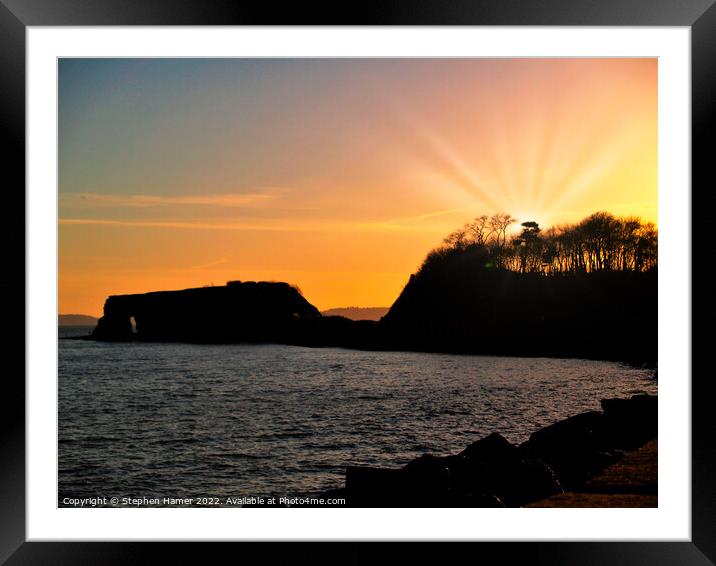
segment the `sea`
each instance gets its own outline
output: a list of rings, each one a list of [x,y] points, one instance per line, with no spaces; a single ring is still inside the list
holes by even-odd
[[[495,431],[514,443],[525,441],[533,431],[579,412],[598,409],[601,398],[658,393],[653,371],[613,362],[572,359],[503,357],[402,352],[381,352],[271,345],[203,345],[168,343],[104,343],[66,338],[90,333],[88,327],[59,328],[58,403],[58,507],[76,506],[78,500],[105,498],[108,506],[182,506],[169,500],[191,500],[190,506],[234,506],[253,498],[306,498],[343,485],[347,465],[398,467],[423,454],[448,455]]]

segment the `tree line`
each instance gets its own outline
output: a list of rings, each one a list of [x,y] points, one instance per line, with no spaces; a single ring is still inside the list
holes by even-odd
[[[572,273],[589,273],[603,271],[647,271],[657,266],[658,234],[656,226],[637,217],[619,217],[607,212],[596,212],[577,223],[555,226],[544,230],[534,221],[521,222],[521,231],[510,236],[510,227],[517,223],[516,218],[504,213],[479,216],[447,236],[440,247],[429,253],[420,270],[426,270],[454,256],[474,256],[484,263],[485,268],[503,269],[525,273],[555,274]]]

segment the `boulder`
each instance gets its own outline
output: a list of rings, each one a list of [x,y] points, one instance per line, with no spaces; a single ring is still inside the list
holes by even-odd
[[[471,507],[520,506],[543,499],[580,485],[622,457],[619,449],[640,445],[657,435],[657,397],[637,395],[629,399],[606,399],[602,401],[603,412],[592,411],[573,416],[534,432],[525,443],[515,446],[500,434],[494,433],[471,444],[460,453],[448,456],[422,455],[399,469],[389,469],[355,466],[347,468],[345,491],[348,505],[385,507],[394,506],[418,507],[431,506]]]
[[[504,486],[502,498],[508,506],[520,506],[564,492],[556,475],[550,466],[540,460],[526,459],[520,461],[520,464],[503,477]]]
[[[649,395],[635,395],[628,399],[605,399],[600,402],[604,413],[604,418],[598,430],[604,444],[614,449],[634,449],[655,438],[658,432],[658,397]]]
[[[542,461],[522,459],[518,449],[502,436],[495,433],[472,444],[459,454],[443,457],[426,454],[410,462],[401,469],[387,469],[367,467],[348,467],[346,474],[346,491],[349,505],[361,506],[472,506],[476,507],[517,506],[562,492],[560,484],[550,467]]]
[[[567,418],[537,431],[532,434],[527,442],[520,445],[519,449],[524,457],[543,461],[553,470],[562,486],[570,487],[580,483],[616,460],[617,455],[610,452],[604,442],[603,428],[604,414],[597,411],[591,411]]]
[[[471,444],[459,454],[461,456],[475,461],[492,462],[518,458],[517,447],[509,442],[505,437],[498,433],[492,433],[492,434]]]
[[[530,456],[548,460],[568,455],[572,453],[587,452],[601,448],[600,439],[593,433],[603,418],[603,413],[596,411],[592,411],[573,416],[543,428],[531,434],[529,440],[520,446],[521,451]]]
[[[367,506],[376,507],[394,506],[408,495],[401,480],[403,476],[401,470],[361,466],[348,466],[346,470],[345,491],[349,505],[360,507]]]

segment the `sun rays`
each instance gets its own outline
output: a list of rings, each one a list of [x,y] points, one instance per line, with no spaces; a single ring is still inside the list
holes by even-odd
[[[202,285],[222,275],[240,279],[268,277],[295,282],[321,306],[373,306],[391,301],[430,250],[455,228],[482,214],[509,213],[520,222],[533,220],[544,226],[574,221],[600,210],[657,221],[657,61],[652,59],[528,59],[385,59],[361,60],[222,61],[213,63],[210,74],[199,61],[120,62],[123,78],[77,60],[60,69],[60,81],[84,85],[82,92],[63,87],[59,107],[62,144],[59,159],[60,302],[67,312],[97,312],[103,297],[117,290],[146,290],[141,282],[150,273],[157,286]],[[203,84],[206,98],[188,96],[164,86],[190,75]],[[83,110],[87,95],[94,96],[102,114],[88,116]],[[152,85],[153,100],[141,98],[143,85]],[[152,123],[170,124],[171,135],[163,135]],[[137,117],[156,112],[148,122]],[[127,76],[135,87],[127,91]]]
[[[600,183],[648,144],[656,147],[655,130],[636,128],[628,119],[605,125],[603,112],[584,112],[580,116],[557,105],[547,110],[539,103],[524,124],[524,130],[520,136],[510,135],[509,120],[499,111],[489,115],[487,131],[476,133],[480,141],[466,150],[424,119],[403,111],[401,115],[408,131],[422,141],[428,158],[421,161],[420,167],[432,169],[435,178],[443,178],[446,182],[438,189],[456,191],[475,199],[473,209],[485,212],[510,211],[521,221],[536,219],[546,223],[565,210],[574,209],[574,204],[585,197],[593,197],[594,209],[609,208],[611,203],[606,199],[599,201]],[[638,203],[641,209],[650,207],[650,202]],[[628,191],[632,188],[624,186],[621,190]]]

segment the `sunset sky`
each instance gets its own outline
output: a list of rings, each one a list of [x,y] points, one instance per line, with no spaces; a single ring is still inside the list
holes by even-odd
[[[544,226],[577,220],[600,209],[657,222],[657,59],[134,59],[64,59],[59,61],[59,312],[99,315],[107,295],[225,284],[230,279],[286,281],[298,285],[307,299],[320,309],[345,306],[390,306],[425,256],[448,233],[480,213],[509,212],[521,221],[535,220]]]

